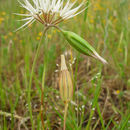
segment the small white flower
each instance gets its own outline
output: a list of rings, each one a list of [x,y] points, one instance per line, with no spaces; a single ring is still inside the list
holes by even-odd
[[[84,1],[78,6],[74,7],[77,1],[77,0],[74,1],[76,2],[70,2],[70,0],[65,4],[64,5],[64,0],[29,0],[21,0],[24,2],[17,1],[20,3],[21,7],[25,8],[28,12],[28,14],[20,14],[16,13],[14,14],[22,16],[27,17],[18,21],[26,21],[24,25],[23,25],[19,28],[16,31],[28,25],[33,23],[34,21],[38,21],[46,26],[54,25],[52,26],[54,26],[63,21],[71,18],[79,14],[85,10],[86,8],[85,6],[82,10],[81,8],[82,8],[85,2]],[[81,10],[79,11],[80,8]]]

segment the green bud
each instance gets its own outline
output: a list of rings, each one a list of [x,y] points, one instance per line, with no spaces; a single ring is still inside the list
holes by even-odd
[[[89,43],[84,39],[75,33],[70,31],[66,31],[62,30],[62,32],[64,36],[67,40],[71,46],[81,53],[85,55],[91,56],[101,61],[102,63],[107,64],[107,61],[101,57]]]

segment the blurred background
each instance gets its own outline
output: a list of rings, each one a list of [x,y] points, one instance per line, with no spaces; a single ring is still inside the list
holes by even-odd
[[[48,42],[48,52],[47,50],[48,62],[46,76],[44,101],[45,105],[44,118],[46,129],[61,130],[63,125],[63,105],[59,95],[58,81],[60,66],[60,55],[65,54],[68,67],[71,64],[73,71],[73,75],[75,87],[74,94],[74,101],[70,103],[70,106],[67,119],[67,130],[77,129],[82,130],[86,129],[89,117],[93,107],[92,104],[94,97],[95,90],[98,85],[100,86],[100,91],[97,103],[97,107],[93,109],[94,111],[90,127],[92,130],[96,129],[97,130],[105,129],[112,130],[126,130],[130,129],[130,84],[130,30],[130,2],[127,0],[90,0],[89,8],[85,14],[85,12],[71,19],[58,25],[63,29],[72,31],[78,34],[88,41],[96,50],[100,55],[108,61],[108,65],[103,66],[99,61],[83,55],[72,49],[73,53],[73,65],[71,60],[70,46],[64,38],[62,34],[53,28],[49,30],[47,34]],[[0,130],[27,130],[31,129],[31,124],[29,116],[27,100],[27,89],[32,65],[37,47],[41,37],[43,29],[43,25],[37,22],[29,25],[27,29],[13,32],[24,23],[16,20],[23,18],[12,14],[15,13],[26,13],[26,10],[20,7],[18,2],[15,0],[0,0]],[[35,121],[35,129],[41,129],[41,121],[39,113],[40,107],[40,100],[41,90],[40,92],[44,60],[44,39],[43,44],[40,50],[34,73],[31,94],[33,116]],[[81,0],[79,0],[80,4]]]

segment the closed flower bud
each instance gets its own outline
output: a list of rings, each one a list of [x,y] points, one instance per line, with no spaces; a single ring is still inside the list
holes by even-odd
[[[64,102],[66,103],[70,101],[71,99],[72,101],[73,93],[73,86],[71,78],[71,76],[68,70],[65,62],[65,58],[64,55],[61,55],[61,69],[59,83],[60,94],[63,101]]]
[[[89,43],[84,39],[78,35],[70,31],[66,31],[62,30],[62,32],[65,37],[71,46],[81,53],[85,55],[91,56],[101,61],[102,63],[107,64],[107,61],[101,57]]]

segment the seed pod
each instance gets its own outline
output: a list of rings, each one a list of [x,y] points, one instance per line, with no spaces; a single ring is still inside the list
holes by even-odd
[[[66,31],[62,30],[62,32],[65,37],[71,46],[81,53],[85,55],[91,56],[101,61],[102,63],[107,64],[107,61],[101,57],[89,43],[84,39],[75,33],[74,33],[70,31]]]
[[[65,58],[64,55],[61,55],[61,69],[59,83],[60,94],[61,98],[63,101],[64,102],[70,102],[68,101],[72,100],[73,94],[73,86],[71,78],[71,76],[68,70],[65,62]]]

